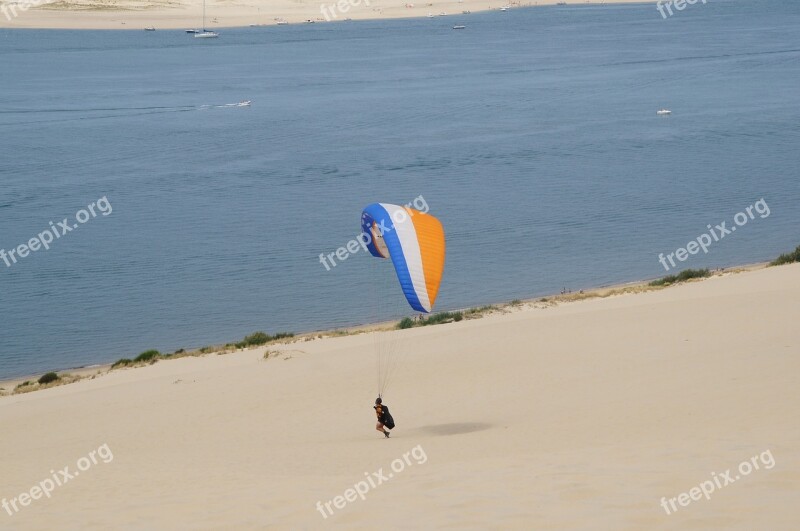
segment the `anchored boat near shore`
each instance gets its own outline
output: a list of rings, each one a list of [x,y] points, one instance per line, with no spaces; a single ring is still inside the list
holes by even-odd
[[[205,17],[206,13],[205,12],[206,4],[205,0],[203,2],[203,20],[202,31],[198,32],[197,30],[193,30],[194,34],[194,38],[215,38],[219,37],[219,34],[213,31],[206,29],[205,24]],[[191,31],[187,30],[187,31],[188,34]]]

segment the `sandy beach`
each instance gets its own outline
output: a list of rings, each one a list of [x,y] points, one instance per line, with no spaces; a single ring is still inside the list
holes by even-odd
[[[391,18],[420,17],[447,15],[461,15],[465,11],[475,12],[498,9],[508,5],[510,10],[520,7],[556,4],[558,0],[540,0],[532,2],[510,2],[483,0],[434,0],[430,2],[409,2],[378,0],[353,0],[339,9],[336,1],[282,0],[247,0],[236,2],[209,0],[206,5],[208,29],[255,25],[274,25],[280,20],[290,23],[302,23],[309,20],[317,22]],[[202,26],[202,0],[58,0],[54,2],[15,0],[0,0],[0,28],[107,29],[141,30],[148,26],[158,29],[193,29]],[[604,0],[585,0],[579,4],[605,4]],[[640,0],[617,0],[612,3],[644,3]]]
[[[16,501],[0,511],[3,529],[376,529],[753,529],[794,530],[800,523],[795,504],[800,488],[800,429],[797,423],[800,336],[796,324],[800,287],[800,263],[708,278],[660,290],[549,306],[529,304],[475,320],[383,333],[378,339],[395,343],[404,355],[386,399],[398,424],[390,440],[373,431],[375,333],[302,341],[271,348],[280,352],[264,360],[264,348],[157,363],[144,368],[117,370],[98,378],[32,393],[0,397],[2,502]]]

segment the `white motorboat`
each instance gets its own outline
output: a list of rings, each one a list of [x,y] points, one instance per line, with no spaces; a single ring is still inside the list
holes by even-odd
[[[457,25],[453,26],[454,31],[455,30],[458,30],[465,29],[465,26],[463,25]]]
[[[672,113],[672,111],[667,109],[661,109],[657,111],[657,115],[671,115]]]

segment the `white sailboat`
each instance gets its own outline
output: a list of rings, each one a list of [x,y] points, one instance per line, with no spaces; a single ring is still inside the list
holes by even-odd
[[[213,31],[207,30],[205,26],[205,8],[206,4],[205,0],[203,0],[203,28],[201,32],[194,33],[194,38],[216,38],[220,35]]]

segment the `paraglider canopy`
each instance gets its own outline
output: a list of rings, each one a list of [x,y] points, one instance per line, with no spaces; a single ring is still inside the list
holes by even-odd
[[[443,228],[438,219],[433,216],[408,207],[383,203],[374,203],[364,208],[361,218],[362,232],[361,236],[372,256],[379,258],[390,258],[404,294],[411,307],[420,312],[429,313],[435,304],[443,272],[445,257],[445,237]]]

